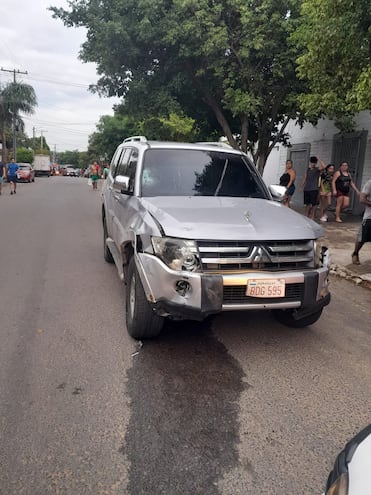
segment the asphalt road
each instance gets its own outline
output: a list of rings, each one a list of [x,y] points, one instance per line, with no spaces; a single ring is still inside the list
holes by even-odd
[[[114,267],[103,261],[99,193],[92,190],[84,179],[62,177],[36,178],[35,184],[19,184],[16,196],[10,196],[6,185],[0,198],[0,439],[0,495],[173,495],[320,494],[336,454],[350,437],[371,421],[371,292],[341,279],[332,280],[333,300],[319,321],[310,328],[299,330],[285,328],[266,313],[224,314],[209,323],[168,324],[159,339],[141,345],[127,336],[123,316],[124,289]]]

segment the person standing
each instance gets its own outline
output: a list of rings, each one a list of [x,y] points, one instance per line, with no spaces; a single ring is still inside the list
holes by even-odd
[[[106,179],[108,177],[109,171],[109,167],[108,163],[106,163],[104,164],[103,173],[103,179]]]
[[[92,185],[94,190],[96,190],[98,185],[99,175],[99,167],[96,161],[91,165],[90,170],[90,177],[92,181]]]
[[[10,188],[10,193],[11,195],[16,194],[17,182],[17,172],[19,168],[18,164],[17,163],[16,164],[14,159],[13,158],[9,164],[8,162],[7,169],[7,176]]]
[[[306,171],[304,178],[301,185],[301,189],[304,193],[304,203],[306,207],[305,211],[305,215],[309,218],[313,220],[315,219],[315,214],[317,206],[319,203],[319,180],[321,172],[325,168],[325,164],[315,156],[311,156],[309,162],[309,166]],[[320,167],[318,167],[318,159],[320,162]]]
[[[293,162],[289,158],[286,162],[285,171],[280,178],[280,185],[286,187],[286,191],[283,202],[283,205],[290,207],[290,202],[293,195],[295,191],[295,186],[296,172],[293,167]]]
[[[321,174],[320,179],[320,221],[325,223],[328,219],[327,213],[328,209],[331,205],[332,201],[332,180],[335,169],[334,164],[328,164]]]
[[[371,179],[365,183],[360,194],[360,203],[366,206],[365,207],[362,223],[359,231],[354,250],[352,254],[352,263],[358,265],[360,264],[359,257],[359,252],[363,245],[367,242],[371,242]]]
[[[341,223],[342,221],[340,215],[343,210],[349,207],[350,202],[350,198],[349,196],[351,187],[358,195],[360,192],[354,183],[351,177],[349,170],[349,165],[347,161],[343,161],[340,166],[339,170],[334,173],[332,181],[332,187],[333,193],[336,199],[335,221]]]
[[[3,161],[0,161],[0,196],[2,193],[2,189],[3,179],[5,175],[5,165]]]

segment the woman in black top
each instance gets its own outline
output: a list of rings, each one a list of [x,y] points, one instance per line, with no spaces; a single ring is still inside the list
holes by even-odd
[[[341,211],[349,207],[350,201],[349,195],[350,193],[350,188],[352,188],[359,196],[360,192],[357,187],[352,180],[351,176],[348,170],[349,166],[347,162],[343,161],[340,166],[339,170],[335,172],[332,181],[332,186],[333,194],[336,198],[336,207],[335,214],[336,216],[335,221],[341,223],[342,221],[340,217]]]
[[[280,178],[280,185],[286,187],[286,193],[283,202],[284,205],[290,207],[291,198],[295,191],[295,183],[296,173],[293,167],[292,161],[289,158],[286,162],[286,167],[285,172]]]

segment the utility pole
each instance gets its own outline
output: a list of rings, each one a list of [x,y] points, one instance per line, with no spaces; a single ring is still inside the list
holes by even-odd
[[[15,162],[16,160],[16,112],[14,102],[13,103],[12,119],[13,137],[13,155]],[[28,72],[27,71],[23,72],[15,69],[4,69],[2,66],[0,71],[13,73],[13,83],[16,84],[16,74],[28,74]]]
[[[40,141],[40,147],[42,151],[43,149],[43,132],[48,132],[46,131],[41,129],[40,132],[41,132]]]

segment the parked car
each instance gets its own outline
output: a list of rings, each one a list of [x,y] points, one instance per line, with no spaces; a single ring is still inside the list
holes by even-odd
[[[35,180],[35,172],[32,166],[28,163],[18,163],[19,167],[17,171],[17,178],[18,182],[34,182]]]
[[[370,461],[371,457],[371,423],[358,433],[346,444],[344,448],[338,455],[334,463],[333,469],[329,474],[326,486],[325,495],[370,495],[371,479]]]
[[[256,168],[243,152],[226,147],[218,147],[212,144],[148,142],[144,136],[125,139],[116,150],[102,192],[102,218],[105,260],[116,264],[119,276],[126,283],[126,326],[130,335],[137,339],[151,338],[159,334],[165,318],[200,320],[223,311],[271,310],[278,321],[288,326],[299,328],[315,323],[330,300],[328,276],[329,270],[329,253],[324,243],[322,226],[273,200],[283,200],[285,188],[278,186],[266,186]]]

